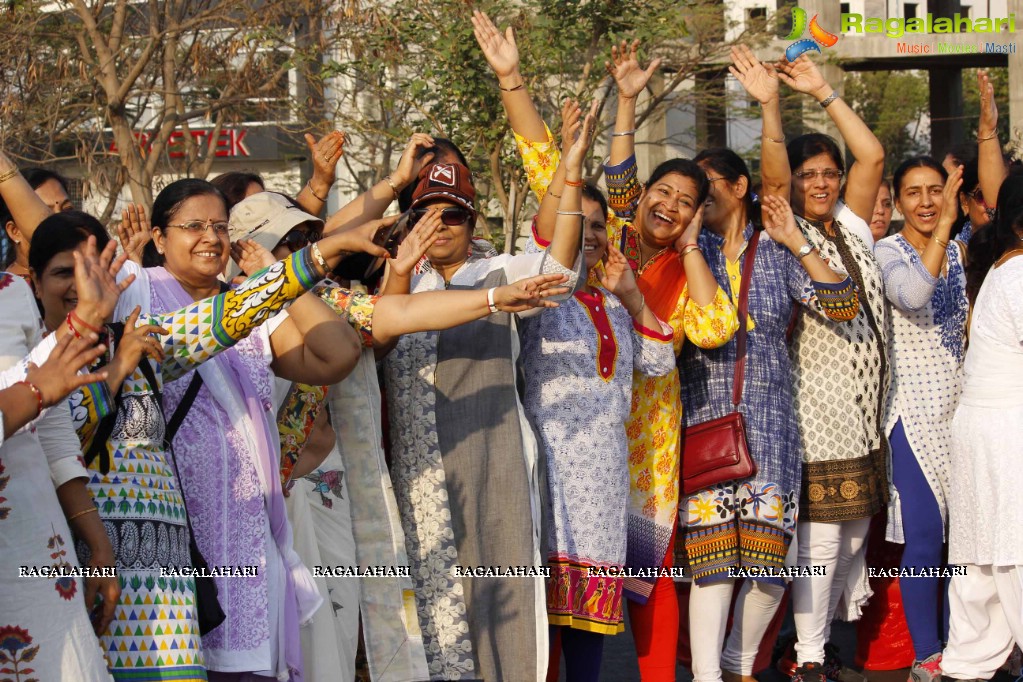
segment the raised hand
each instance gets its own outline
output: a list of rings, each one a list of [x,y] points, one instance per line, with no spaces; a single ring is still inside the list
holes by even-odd
[[[935,234],[947,240],[948,235],[958,216],[958,195],[963,183],[964,166],[959,165],[949,174],[943,189],[943,202]]]
[[[484,12],[474,9],[472,20],[474,35],[488,63],[499,78],[514,75],[519,69],[519,55],[512,27],[507,27],[503,35],[496,26]]]
[[[558,307],[558,303],[547,298],[566,294],[570,291],[568,287],[558,285],[568,280],[564,274],[541,274],[521,280],[514,283],[496,288],[494,294],[494,305],[503,312],[515,313],[539,307],[551,308]]]
[[[159,363],[163,361],[164,355],[163,345],[154,335],[158,334],[162,335],[170,333],[167,329],[155,324],[147,324],[136,326],[141,310],[141,306],[136,306],[125,322],[124,333],[115,350],[115,356],[106,368],[109,374],[111,392],[115,393],[120,384],[137,368],[143,357],[149,357]]]
[[[978,138],[984,138],[997,134],[998,113],[994,95],[994,86],[985,70],[978,70],[977,76],[978,90],[980,94],[980,117],[978,125]]]
[[[247,277],[271,265],[277,261],[271,252],[253,240],[249,239],[242,239],[231,244],[231,257],[238,265],[243,274]]]
[[[345,141],[345,133],[335,130],[317,140],[309,132],[304,135],[313,165],[313,175],[309,182],[310,186],[317,198],[324,197],[336,181],[336,167],[343,153],[343,148]]]
[[[630,46],[624,39],[619,46],[613,45],[611,49],[612,62],[605,62],[605,67],[616,83],[619,91],[619,97],[632,99],[636,97],[644,89],[661,62],[660,58],[653,59],[646,69],[642,69],[637,58],[637,53],[640,41],[636,39]]]
[[[635,280],[634,274],[625,257],[613,244],[609,244],[603,268],[603,272],[599,277],[602,286],[623,301],[623,304],[633,303],[637,297],[642,297]]]
[[[76,250],[73,254],[75,263],[75,284],[79,301],[75,313],[82,321],[97,328],[111,319],[119,296],[134,281],[135,275],[130,275],[118,283],[115,278],[128,258],[127,252],[116,257],[117,241],[111,240],[101,254],[97,252],[95,236],[90,236],[86,241],[83,249]]]
[[[757,99],[762,105],[778,99],[779,87],[779,77],[774,65],[760,62],[749,47],[745,45],[731,47],[731,56],[732,64],[729,68],[729,72],[740,82],[749,95]]]
[[[122,211],[122,220],[117,229],[118,238],[123,252],[127,253],[129,260],[141,265],[144,247],[152,238],[149,223],[144,206],[132,203]]]
[[[418,222],[401,242],[394,258],[390,259],[390,269],[393,274],[405,277],[410,276],[413,270],[436,240],[439,229],[442,224],[440,211],[431,211]]]
[[[762,196],[762,217],[765,230],[772,240],[785,246],[795,253],[807,242],[797,224],[789,203],[780,197],[773,195]]]
[[[568,152],[574,141],[574,131],[577,130],[577,125],[582,116],[582,111],[577,100],[569,98],[563,104],[561,111],[561,154],[563,158]]]
[[[596,125],[596,117],[599,101],[595,100],[581,125],[581,131],[579,120],[569,128],[569,136],[573,141],[567,152],[563,156],[562,163],[566,163],[566,169],[580,171]]]
[[[44,408],[57,404],[74,391],[88,384],[106,380],[109,373],[105,370],[87,374],[79,374],[80,370],[91,365],[107,350],[104,345],[95,345],[98,336],[87,331],[81,338],[76,338],[71,334],[63,335],[42,365],[28,364],[26,380],[38,388],[42,397]]]
[[[831,94],[832,89],[808,55],[804,54],[792,62],[782,59],[777,66],[779,78],[792,89],[815,97],[820,100]]]
[[[426,151],[434,146],[434,139],[430,135],[423,133],[416,133],[410,138],[395,170],[391,175],[392,180],[398,187],[403,188],[416,180],[423,168],[430,164],[433,160],[435,155],[432,151]]]
[[[676,251],[681,253],[686,246],[692,244],[697,244],[699,234],[702,229],[702,223],[705,205],[701,203],[687,227],[676,241],[674,246]]]

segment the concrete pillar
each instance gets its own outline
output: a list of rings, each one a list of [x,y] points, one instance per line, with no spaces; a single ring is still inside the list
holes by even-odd
[[[946,69],[929,69],[929,108],[931,119],[931,155],[940,160],[950,149],[964,142],[962,70],[958,68],[948,68]]]
[[[725,77],[723,72],[706,72],[696,75],[696,88],[699,98],[697,104],[696,122],[697,128],[697,148],[702,149],[711,147],[728,146],[727,136],[726,99]]]
[[[1015,139],[1016,131],[1023,135],[1023,39],[1023,31],[1018,31],[1015,36],[1006,35],[1007,40],[1016,40],[1016,52],[1008,55],[1008,111],[1000,110],[1000,115],[1009,117],[1010,138]],[[1008,0],[1008,12],[1016,14],[1017,22],[1023,22],[1023,0]]]

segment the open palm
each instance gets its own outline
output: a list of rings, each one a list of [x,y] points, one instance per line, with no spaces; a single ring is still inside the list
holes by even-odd
[[[731,47],[731,57],[733,65],[729,67],[729,71],[740,83],[749,94],[763,104],[778,98],[779,80],[777,72],[772,65],[766,65],[758,60],[750,48],[744,45]]]
[[[655,71],[661,62],[660,58],[654,59],[645,70],[640,67],[637,54],[640,41],[636,40],[630,45],[623,40],[619,46],[612,46],[612,55],[613,65],[606,62],[606,66],[616,83],[621,97],[634,98],[644,89]]]
[[[812,94],[817,91],[827,87],[827,83],[815,64],[805,53],[793,62],[783,61],[779,63],[780,75],[781,80],[794,90],[807,94]]]
[[[519,63],[519,54],[514,36],[513,29],[509,26],[503,35],[487,15],[479,10],[475,10],[472,19],[474,35],[490,66],[499,77],[510,75],[518,69]]]

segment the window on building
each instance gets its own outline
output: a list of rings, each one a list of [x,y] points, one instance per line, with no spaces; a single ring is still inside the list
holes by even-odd
[[[779,0],[777,3],[776,17],[777,21],[777,30],[776,37],[783,38],[790,34],[793,28],[791,8],[797,6],[797,0]]]
[[[918,3],[904,3],[904,19],[913,19],[917,18],[918,7]]]
[[[764,32],[766,29],[767,11],[766,7],[752,7],[747,9],[747,19],[746,24],[749,31],[757,33]]]

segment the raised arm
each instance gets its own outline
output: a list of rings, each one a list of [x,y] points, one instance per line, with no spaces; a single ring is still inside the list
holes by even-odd
[[[336,180],[336,167],[342,155],[345,138],[344,133],[334,130],[318,140],[308,133],[304,137],[308,147],[313,167],[312,177],[303,187],[296,200],[300,207],[309,214],[316,216],[320,215],[326,205],[329,193]]]
[[[615,127],[612,137],[610,152],[610,165],[614,166],[624,161],[635,153],[636,111],[638,95],[644,90],[653,74],[661,62],[660,58],[652,60],[645,70],[641,68],[637,55],[640,42],[636,39],[630,46],[625,40],[618,46],[612,46],[612,62],[605,62],[605,66],[609,74],[614,78],[618,91],[618,100]]]
[[[980,96],[981,112],[978,127],[978,171],[980,188],[988,208],[995,208],[999,189],[1008,173],[1002,156],[1001,145],[997,134],[998,113],[994,95],[994,87],[985,70],[979,70],[977,76]]]
[[[595,101],[581,126],[581,130],[566,154],[562,157],[562,163],[565,167],[565,178],[563,191],[556,214],[555,229],[548,251],[553,258],[565,268],[574,269],[577,261],[581,257],[580,244],[583,216],[581,209],[582,187],[582,163],[589,146],[589,140],[595,126],[597,102]]]
[[[826,81],[810,58],[805,53],[793,62],[783,61],[779,63],[779,76],[783,82],[795,90],[811,96],[824,107],[838,129],[855,160],[848,171],[845,186],[845,203],[857,215],[869,224],[883,175],[884,163],[884,148],[870,129],[859,117],[838,95]]]
[[[35,230],[41,221],[52,214],[51,210],[34,191],[7,155],[0,151],[0,196],[6,204],[23,236],[30,242]]]
[[[791,172],[786,151],[781,117],[779,97],[779,79],[775,66],[760,62],[749,47],[741,45],[731,47],[732,66],[728,69],[750,95],[760,103],[762,117],[761,162],[762,194],[779,196],[789,200]]]
[[[472,20],[474,35],[487,61],[498,79],[503,105],[510,124],[514,132],[527,140],[539,142],[547,139],[546,127],[530,96],[520,71],[519,55],[512,27],[507,27],[503,35],[486,14],[478,10],[474,10]]]
[[[433,160],[434,154],[428,151],[434,144],[433,137],[423,133],[414,133],[410,139],[400,159],[397,167],[392,173],[347,204],[327,219],[323,234],[327,237],[338,232],[342,232],[380,218],[393,201],[397,199],[402,189],[416,181],[421,170]]]

